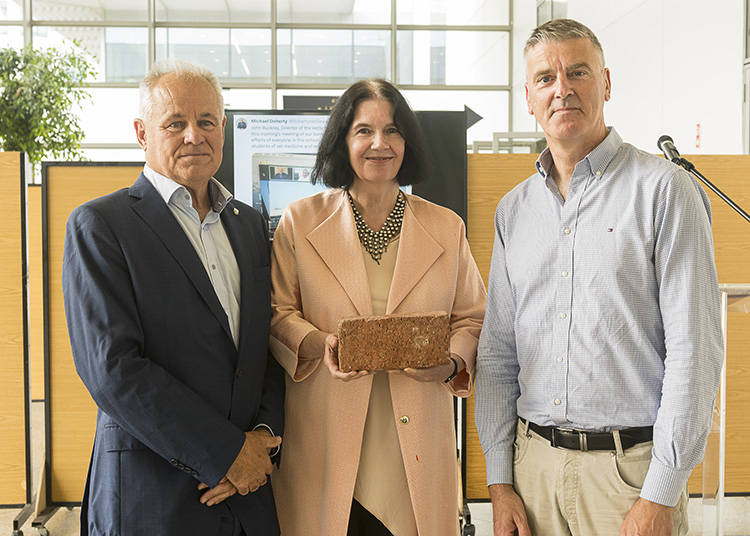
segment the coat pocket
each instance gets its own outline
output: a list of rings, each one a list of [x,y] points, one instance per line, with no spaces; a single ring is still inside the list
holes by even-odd
[[[101,437],[102,445],[105,451],[110,452],[137,450],[149,450],[147,446],[138,440],[115,423],[105,424]]]

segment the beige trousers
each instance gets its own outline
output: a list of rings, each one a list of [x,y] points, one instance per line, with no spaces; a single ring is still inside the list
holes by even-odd
[[[593,451],[583,452],[552,447],[547,440],[530,430],[519,420],[516,437],[514,457],[514,489],[523,500],[533,536],[618,536],[623,520],[639,496],[651,459],[652,442],[638,444],[624,451],[622,457],[611,451]],[[683,536],[688,532],[687,513],[687,495],[684,491],[674,510],[674,536]]]

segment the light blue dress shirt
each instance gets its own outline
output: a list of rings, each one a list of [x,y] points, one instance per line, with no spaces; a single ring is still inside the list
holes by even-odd
[[[240,271],[230,242],[220,219],[221,213],[233,196],[222,184],[212,178],[209,184],[209,193],[212,207],[202,222],[197,211],[193,208],[191,195],[185,187],[156,172],[145,164],[143,173],[165,201],[193,246],[205,268],[218,298],[227,316],[232,336],[236,347],[238,342],[240,315]]]
[[[495,237],[489,281],[487,310],[478,348],[476,386],[476,421],[487,464],[488,484],[513,482],[513,445],[517,415],[540,425],[598,431],[654,425],[654,455],[640,496],[670,506],[676,503],[691,471],[702,459],[723,360],[720,300],[710,224],[709,198],[691,175],[674,164],[624,143],[613,128],[605,140],[575,167],[565,201],[549,173],[554,163],[547,148],[537,160],[537,173],[513,189],[499,203],[495,217]]]

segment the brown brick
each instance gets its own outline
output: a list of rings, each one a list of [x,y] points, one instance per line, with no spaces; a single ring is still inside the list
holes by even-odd
[[[372,371],[411,368],[424,368],[448,363],[450,354],[450,331],[448,314],[442,312],[435,313],[379,316],[368,316],[345,319],[339,322],[339,344],[338,348],[340,369],[344,372],[355,370],[365,370]]]

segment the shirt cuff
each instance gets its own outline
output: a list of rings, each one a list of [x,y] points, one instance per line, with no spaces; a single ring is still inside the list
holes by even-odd
[[[272,434],[270,435],[275,437],[275,435],[271,427],[263,423],[260,423],[253,428],[253,432],[254,431],[260,428],[264,428],[268,430],[268,431]],[[269,459],[277,455],[280,449],[280,445],[273,449],[269,455]]]
[[[485,457],[487,478],[487,485],[500,484],[513,484],[513,451],[509,452],[497,449],[485,453]]]
[[[645,499],[658,504],[671,507],[675,506],[684,490],[692,470],[680,470],[662,465],[652,458],[641,492],[640,496]]]

